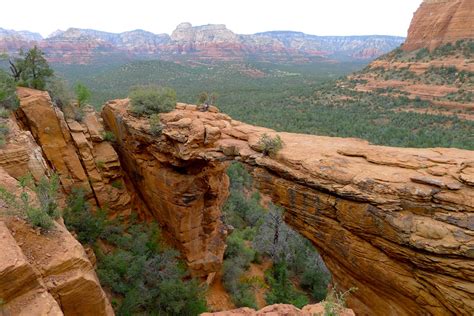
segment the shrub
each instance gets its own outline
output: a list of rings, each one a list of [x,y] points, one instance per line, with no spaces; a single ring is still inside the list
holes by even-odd
[[[11,111],[3,107],[0,107],[0,118],[4,118],[5,119],[9,118],[9,117],[11,113]]]
[[[160,118],[159,114],[152,114],[149,119],[150,127],[150,133],[154,136],[160,136],[162,132],[164,127],[160,120]]]
[[[160,87],[147,86],[143,87],[137,87],[131,90],[129,95],[131,102],[131,109],[132,113],[139,115],[143,115],[147,116],[159,113],[168,112],[174,109],[176,105],[176,93],[173,89],[166,87]]]
[[[104,131],[104,133],[102,135],[103,140],[106,141],[110,142],[114,142],[116,141],[115,134],[114,136],[113,132],[109,131]]]
[[[83,107],[89,100],[91,96],[90,90],[84,85],[80,83],[77,83],[74,89],[76,96],[78,107]]]
[[[73,93],[69,88],[65,80],[57,77],[54,77],[49,83],[47,87],[47,91],[48,91],[51,97],[53,104],[58,107],[62,109],[66,106],[70,104],[73,98]]]
[[[85,192],[81,189],[74,189],[67,199],[67,205],[63,213],[64,221],[68,229],[76,232],[78,239],[81,243],[92,244],[99,238],[104,230],[106,219],[105,212],[99,211],[92,217],[91,207],[85,199]]]
[[[270,291],[268,291],[265,298],[268,305],[282,303],[287,304],[291,304],[301,308],[309,303],[308,298],[302,293],[296,290],[293,284],[289,280],[287,267],[285,261],[280,262],[275,264],[270,271],[266,275],[267,281],[270,286]]]
[[[112,182],[111,185],[112,187],[120,190],[123,189],[124,185],[123,187],[123,182],[120,180],[116,180]]]
[[[344,292],[338,292],[334,287],[328,294],[325,300],[322,302],[324,306],[324,316],[336,316],[341,315],[346,307],[346,299],[349,294],[357,290],[357,288],[351,288]]]
[[[427,48],[423,48],[419,50],[418,50],[416,54],[416,60],[420,60],[424,58],[425,57],[429,56],[429,50]]]
[[[53,225],[53,221],[50,216],[41,209],[39,208],[30,207],[26,208],[26,214],[28,222],[32,225],[32,226],[41,228],[41,230],[49,230]]]
[[[0,147],[4,146],[6,141],[6,138],[9,132],[9,130],[8,126],[4,124],[0,124]]]
[[[320,301],[324,299],[327,294],[327,285],[329,282],[329,274],[324,272],[320,268],[312,266],[308,266],[302,275],[300,284],[302,288],[308,291],[311,295],[315,301]]]
[[[10,110],[14,110],[18,107],[19,103],[18,99],[16,95],[16,86],[15,82],[12,77],[7,74],[6,72],[0,69],[0,108],[4,108]]]
[[[125,234],[121,232],[117,234],[112,233],[107,240],[114,246],[115,250],[108,254],[98,253],[98,274],[102,284],[123,298],[116,308],[117,315],[145,314],[160,315],[197,315],[207,310],[202,289],[196,281],[183,281],[186,276],[185,271],[177,259],[178,252],[170,250],[166,250],[161,247],[159,230],[156,225],[140,224],[132,223]]]
[[[60,211],[58,207],[57,200],[57,195],[59,188],[59,177],[57,174],[53,174],[49,180],[47,177],[43,176],[40,180],[37,185],[34,186],[34,190],[37,196],[41,206],[41,210],[52,218],[57,219],[61,216]]]
[[[257,148],[265,155],[272,156],[276,155],[277,152],[283,148],[283,144],[281,139],[279,135],[276,135],[276,136],[272,138],[272,137],[265,133],[260,138],[257,144]]]

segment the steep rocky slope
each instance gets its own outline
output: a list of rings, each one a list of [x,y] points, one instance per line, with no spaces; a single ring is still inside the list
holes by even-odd
[[[88,63],[104,57],[111,58],[155,58],[171,60],[177,59],[240,60],[247,58],[253,58],[261,60],[291,60],[304,61],[314,57],[327,57],[339,59],[373,59],[393,49],[401,44],[405,38],[393,36],[318,36],[310,35],[299,32],[268,32],[249,35],[238,35],[220,24],[214,25],[193,26],[189,23],[181,23],[171,35],[165,34],[155,34],[141,30],[136,30],[117,34],[85,29],[71,28],[65,31],[54,32],[50,37],[42,39],[33,33],[9,31],[0,29],[0,51],[16,54],[20,48],[27,48],[37,44],[45,53],[50,62],[67,63]]]
[[[24,130],[29,130],[35,141],[41,148],[40,152],[36,151],[37,155],[30,155],[24,159],[33,160],[32,163],[26,161],[26,165],[33,164],[44,165],[44,161],[59,175],[62,186],[66,193],[70,193],[73,188],[82,188],[87,195],[91,204],[108,209],[115,215],[131,213],[131,197],[125,188],[125,181],[117,154],[110,143],[104,140],[104,130],[99,117],[92,109],[86,110],[82,123],[70,119],[66,119],[61,111],[53,106],[48,93],[20,87],[17,92],[20,99],[20,107],[16,114]],[[15,139],[10,136],[10,141],[4,149],[0,150],[0,155],[10,155]],[[22,172],[15,172],[13,165],[11,173],[18,175]],[[5,157],[6,164],[12,161]]]
[[[53,229],[47,235],[40,234],[19,217],[6,216],[4,204],[0,199],[0,246],[2,253],[0,260],[0,315],[114,315],[113,310],[100,285],[92,265],[83,248],[66,229],[62,224],[56,223]],[[11,193],[19,195],[18,182],[0,167],[0,186]]]
[[[215,251],[221,243],[225,229],[219,219],[219,207],[227,194],[227,182],[223,166],[227,160],[239,160],[251,166],[258,188],[287,210],[285,219],[317,247],[331,272],[336,283],[343,289],[359,288],[349,299],[349,306],[361,314],[407,315],[427,313],[438,315],[471,315],[474,311],[472,213],[474,209],[474,178],[473,151],[453,149],[408,149],[373,146],[362,140],[279,133],[285,145],[275,158],[264,156],[258,151],[257,143],[263,133],[275,135],[274,131],[237,122],[211,108],[211,112],[199,112],[195,106],[179,104],[177,110],[160,116],[164,127],[161,137],[150,135],[148,121],[133,117],[127,112],[128,100],[118,100],[107,103],[102,113],[105,123],[116,134],[119,151],[125,160],[124,169],[129,173],[136,174],[133,181],[145,188],[144,199],[167,229],[180,241],[189,261],[194,259],[188,251],[188,240],[200,240],[200,249],[218,260],[221,253]]]
[[[428,48],[431,50],[443,44],[456,42],[457,40],[468,39],[474,39],[474,24],[473,20],[474,2],[470,0],[424,0],[420,7],[416,12],[410,26],[407,39],[403,45],[403,49],[409,51],[422,48]]]

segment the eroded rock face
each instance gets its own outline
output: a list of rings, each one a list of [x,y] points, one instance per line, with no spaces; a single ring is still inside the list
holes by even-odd
[[[194,276],[204,277],[213,276],[221,267],[225,245],[226,229],[220,219],[220,208],[227,198],[229,182],[225,171],[226,165],[216,161],[208,163],[200,159],[194,159],[185,160],[173,157],[162,151],[157,142],[159,138],[148,133],[148,123],[130,116],[124,112],[127,122],[123,118],[110,111],[104,111],[103,115],[106,125],[115,133],[117,140],[117,145],[123,166],[150,211],[150,215],[160,223],[172,237],[183,254]],[[205,129],[202,124],[193,125],[192,122],[186,122],[192,125],[192,134],[194,138],[204,137]],[[179,121],[171,137],[178,139],[189,136],[180,133]],[[118,109],[124,109],[128,101],[118,101],[110,105]],[[178,141],[176,145],[185,148]]]
[[[357,314],[386,315],[408,315],[429,313],[436,315],[471,315],[474,311],[474,239],[473,234],[474,188],[474,155],[472,151],[445,148],[427,149],[394,148],[371,145],[363,140],[326,137],[285,133],[277,133],[286,145],[274,158],[261,155],[257,149],[258,140],[263,133],[275,135],[274,131],[238,122],[212,108],[210,112],[201,112],[193,105],[178,104],[177,110],[160,116],[165,127],[161,136],[150,136],[148,122],[131,117],[127,112],[128,100],[117,100],[107,104],[103,111],[104,121],[120,141],[120,154],[128,161],[126,171],[136,174],[137,182],[151,187],[145,188],[148,204],[161,205],[165,211],[155,210],[157,216],[170,216],[165,221],[177,241],[182,237],[170,225],[188,223],[189,206],[198,211],[191,218],[201,237],[196,244],[205,249],[206,241],[216,235],[216,230],[207,229],[209,221],[219,217],[219,207],[227,193],[227,182],[221,166],[228,160],[239,160],[251,166],[258,188],[287,210],[285,219],[316,246],[339,287],[344,291],[354,286],[359,289],[349,297],[349,305]],[[203,227],[200,214],[206,214],[205,203],[213,205],[212,215]],[[212,228],[223,229],[218,219]]]
[[[2,254],[0,261],[0,297],[2,301],[0,312],[8,315],[113,315],[113,311],[101,287],[93,267],[81,245],[61,224],[57,223],[51,231],[45,234],[39,234],[19,217],[6,216],[2,201],[0,201],[0,247]],[[19,186],[17,181],[0,168],[0,186],[10,192],[19,195]]]
[[[104,131],[100,117],[91,109],[85,109],[85,114],[82,123],[70,119],[66,119],[60,110],[53,107],[48,93],[26,88],[19,88],[20,107],[17,112],[27,135],[30,129],[33,139],[26,138],[33,146],[28,148],[23,141],[21,148],[29,154],[28,165],[41,165],[45,159],[48,165],[46,174],[52,173],[48,166],[59,175],[62,186],[66,193],[70,193],[74,188],[80,188],[86,192],[88,200],[91,205],[106,209],[114,216],[119,215],[129,215],[132,209],[130,196],[126,188],[125,177],[122,171],[118,156],[110,143],[104,140]],[[1,159],[3,152],[14,145],[7,144],[6,149],[0,149],[0,167],[2,164]],[[29,168],[19,168],[24,171],[38,170],[34,166]],[[30,158],[38,156],[42,158],[41,151],[44,155],[44,160]],[[9,170],[8,166],[4,167]]]
[[[416,12],[410,26],[407,39],[403,46],[403,50],[413,50],[425,47],[431,50],[443,44],[456,41],[462,39],[474,39],[474,26],[473,22],[474,2],[471,0],[424,0],[420,7]]]
[[[257,311],[253,309],[249,308],[241,308],[222,312],[208,313],[204,313],[200,316],[261,316],[265,315],[274,316],[278,315],[299,316],[305,316],[324,315],[324,305],[320,303],[319,304],[307,305],[300,309],[292,305],[284,304],[276,304],[265,307]],[[353,311],[347,308],[342,310],[335,315],[339,316],[353,316],[355,315]]]

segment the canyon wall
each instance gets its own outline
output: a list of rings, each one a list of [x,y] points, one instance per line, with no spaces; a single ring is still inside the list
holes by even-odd
[[[371,145],[362,140],[284,133],[278,133],[284,143],[283,149],[273,158],[259,152],[258,140],[262,134],[276,135],[275,131],[240,123],[211,107],[210,112],[202,112],[192,105],[178,104],[176,111],[160,115],[164,128],[161,135],[152,136],[147,120],[135,118],[127,112],[129,100],[118,100],[107,103],[102,113],[105,123],[119,140],[117,144],[125,169],[144,192],[142,196],[155,215],[181,245],[189,264],[197,261],[188,242],[193,238],[204,258],[213,258],[216,265],[222,258],[225,230],[219,218],[219,209],[227,194],[228,181],[223,171],[228,160],[238,160],[250,166],[258,188],[286,209],[285,220],[314,243],[342,291],[357,286],[347,303],[360,315],[405,315],[422,314],[445,315],[471,315],[474,311],[474,244],[473,229],[474,193],[474,155],[472,151],[441,148],[427,149],[394,148]]]
[[[89,202],[94,206],[109,210],[114,215],[129,215],[132,208],[130,195],[125,185],[126,181],[120,165],[119,158],[110,142],[104,140],[104,130],[99,116],[91,109],[86,109],[81,123],[73,119],[66,118],[61,111],[53,106],[48,93],[26,88],[18,88],[18,94],[20,101],[20,106],[17,112],[18,122],[22,129],[30,132],[33,137],[32,141],[41,148],[37,156],[43,158],[41,164],[45,163],[59,176],[62,187],[65,193],[70,193],[74,188],[84,190]],[[21,173],[32,172],[31,168],[20,168],[18,172],[11,168],[13,173],[20,177]],[[0,153],[1,158],[3,152],[10,152],[11,141]],[[0,167],[2,165],[0,157]]]
[[[54,229],[46,234],[40,234],[22,219],[17,216],[6,216],[4,202],[0,200],[0,246],[2,253],[0,260],[0,315],[7,315],[95,315],[113,315],[114,313],[94,271],[94,267],[80,243],[74,238],[61,223],[54,223]],[[9,175],[4,169],[0,167],[0,187],[18,196],[20,192],[18,181]],[[30,191],[30,196],[34,196]]]
[[[431,50],[445,43],[452,43],[462,39],[474,39],[474,24],[473,20],[474,4],[473,0],[424,0],[419,8],[414,15],[409,29],[407,38],[405,42],[402,46],[404,50],[413,50],[426,47]]]

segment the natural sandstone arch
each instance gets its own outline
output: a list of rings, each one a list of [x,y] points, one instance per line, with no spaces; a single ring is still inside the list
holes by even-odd
[[[180,104],[174,112],[160,115],[165,126],[161,136],[150,136],[148,121],[130,116],[127,111],[128,100],[119,100],[107,103],[102,113],[105,123],[118,139],[117,147],[124,167],[153,214],[174,237],[195,275],[205,276],[218,270],[222,261],[226,231],[220,220],[220,207],[228,195],[228,180],[225,174],[225,161],[238,160],[252,167],[258,188],[287,210],[285,220],[314,243],[338,284],[343,289],[359,287],[347,303],[359,314],[386,315],[432,314],[437,315],[474,314],[474,155],[472,151],[453,149],[408,149],[373,146],[362,140],[279,133],[286,146],[274,159],[265,157],[254,149],[260,135],[274,131],[237,122],[216,111],[200,113],[195,106]]]

